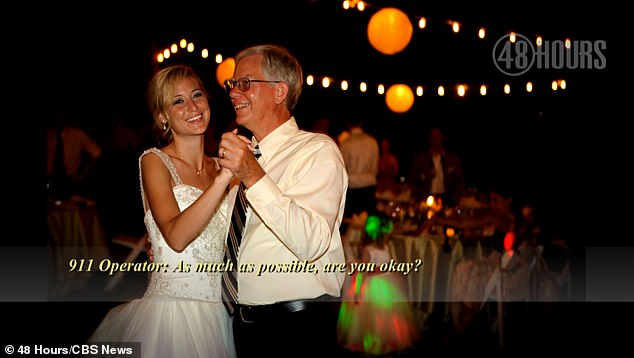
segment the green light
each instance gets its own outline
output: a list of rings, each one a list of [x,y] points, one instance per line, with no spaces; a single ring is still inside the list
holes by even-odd
[[[380,234],[382,230],[381,227],[381,219],[377,216],[373,215],[368,217],[366,222],[365,229],[366,232],[368,236],[369,236],[374,240],[376,240]]]

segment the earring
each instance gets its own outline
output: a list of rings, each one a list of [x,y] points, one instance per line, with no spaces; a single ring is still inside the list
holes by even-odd
[[[165,130],[166,132],[167,128],[166,122],[163,122],[163,127],[162,128],[164,132]]]

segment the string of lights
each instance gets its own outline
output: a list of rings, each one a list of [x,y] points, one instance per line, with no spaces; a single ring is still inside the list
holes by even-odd
[[[408,111],[416,97],[430,96],[460,98],[470,96],[477,96],[543,93],[558,93],[567,89],[567,81],[559,74],[549,80],[539,79],[532,80],[520,79],[518,75],[526,72],[533,64],[536,57],[541,61],[549,61],[544,55],[543,46],[554,43],[566,52],[572,52],[573,43],[570,37],[557,42],[547,41],[538,35],[532,40],[523,35],[511,31],[498,41],[494,58],[499,69],[507,75],[508,79],[503,81],[482,80],[478,81],[422,81],[407,83],[400,81],[380,81],[370,78],[366,80],[354,80],[336,77],[326,73],[314,73],[305,75],[305,84],[310,87],[325,89],[337,89],[343,92],[381,95],[385,97],[389,108],[396,112]],[[342,3],[343,10],[356,9],[360,11],[376,10],[368,22],[368,39],[373,47],[383,54],[390,55],[400,52],[408,45],[412,37],[413,27],[411,23],[412,18],[420,30],[424,30],[427,26],[429,19],[419,15],[412,16],[396,8],[384,8],[359,0],[347,0]],[[233,58],[225,56],[221,53],[212,54],[208,48],[197,49],[197,44],[182,38],[178,43],[174,43],[156,53],[156,61],[160,63],[167,61],[179,52],[184,52],[208,61],[216,66],[216,77],[219,85],[232,76],[235,65]],[[466,25],[454,20],[443,20],[455,33],[459,33]],[[487,27],[477,27],[477,38],[484,39],[487,35]],[[504,63],[507,68],[501,68]],[[558,68],[553,63],[552,68]]]

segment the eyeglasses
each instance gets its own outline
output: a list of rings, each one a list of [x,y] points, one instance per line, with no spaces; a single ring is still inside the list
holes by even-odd
[[[248,77],[244,77],[236,80],[229,79],[224,82],[224,89],[228,94],[233,88],[237,86],[240,91],[245,92],[249,90],[252,82],[262,82],[279,83],[284,81],[256,80],[247,78]]]

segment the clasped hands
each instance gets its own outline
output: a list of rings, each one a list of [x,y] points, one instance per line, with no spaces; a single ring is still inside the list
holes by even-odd
[[[263,177],[265,173],[257,161],[254,155],[254,149],[249,139],[241,135],[237,135],[237,129],[223,134],[219,145],[218,158],[218,162],[220,166],[220,175],[235,176],[243,182],[247,189]],[[150,262],[153,262],[154,258],[149,237],[146,241],[146,251]]]
[[[223,171],[227,170],[243,182],[246,187],[250,187],[263,177],[265,173],[258,163],[254,155],[254,147],[249,139],[241,135],[237,135],[237,128],[231,132],[227,132],[223,134],[219,145],[218,156],[218,161]]]

